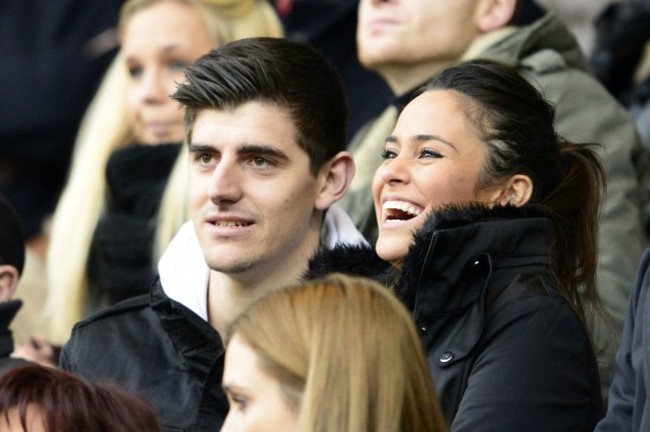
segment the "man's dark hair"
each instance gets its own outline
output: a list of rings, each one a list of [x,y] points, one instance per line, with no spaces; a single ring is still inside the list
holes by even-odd
[[[232,110],[242,104],[253,101],[277,106],[288,110],[293,120],[298,134],[296,143],[309,154],[311,172],[315,174],[325,162],[346,148],[347,102],[341,80],[334,66],[326,60],[320,52],[308,45],[279,38],[258,37],[239,40],[215,49],[199,59],[186,72],[187,81],[179,86],[173,97],[186,108],[186,142],[191,143],[193,124],[199,111],[207,109]]]

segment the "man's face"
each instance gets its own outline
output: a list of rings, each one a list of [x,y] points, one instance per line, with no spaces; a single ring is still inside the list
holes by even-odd
[[[368,68],[382,72],[383,67],[414,65],[432,62],[457,62],[477,35],[474,20],[478,0],[360,0],[359,17],[357,32],[358,55],[362,64]]]
[[[314,252],[314,238],[318,239],[322,213],[315,208],[321,175],[316,177],[310,173],[310,160],[308,154],[296,144],[297,131],[287,110],[278,106],[249,101],[231,111],[211,109],[200,111],[194,123],[190,149],[189,174],[191,211],[195,229],[208,265],[213,270],[228,274],[267,275],[280,269],[305,263]]]

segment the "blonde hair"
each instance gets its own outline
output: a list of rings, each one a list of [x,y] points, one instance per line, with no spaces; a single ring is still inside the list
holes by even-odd
[[[88,287],[87,264],[92,238],[98,221],[104,209],[106,186],[105,170],[108,159],[115,150],[135,144],[126,115],[126,102],[129,79],[122,55],[118,53],[103,79],[101,85],[83,119],[76,141],[69,177],[54,214],[47,261],[48,295],[45,307],[48,335],[54,343],[63,343],[68,339],[73,325],[86,316]],[[257,36],[282,37],[283,33],[280,21],[266,0],[128,0],[121,11],[120,28],[138,11],[161,1],[177,1],[197,8],[215,41],[215,45],[227,43],[241,38]],[[184,149],[179,155],[168,181],[159,209],[154,258],[158,258],[179,227],[188,218],[187,194],[186,153]]]
[[[255,302],[233,321],[228,332],[229,338],[235,335],[256,352],[261,368],[279,381],[282,394],[289,406],[299,411],[300,430],[304,432],[353,432],[444,431],[446,427],[436,399],[421,343],[407,310],[388,289],[366,279],[335,274],[323,279],[304,283],[276,291]]]

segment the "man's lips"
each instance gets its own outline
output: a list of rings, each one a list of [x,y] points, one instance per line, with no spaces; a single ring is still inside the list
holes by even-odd
[[[237,227],[246,227],[250,226],[254,224],[253,220],[247,218],[235,217],[222,217],[224,216],[212,218],[207,220],[208,223],[216,227],[230,228]]]

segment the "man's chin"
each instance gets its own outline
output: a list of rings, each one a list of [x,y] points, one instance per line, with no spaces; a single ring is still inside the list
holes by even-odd
[[[242,259],[232,259],[228,260],[216,259],[206,259],[206,262],[209,268],[213,271],[226,274],[240,274],[248,272],[254,265],[250,260]]]

